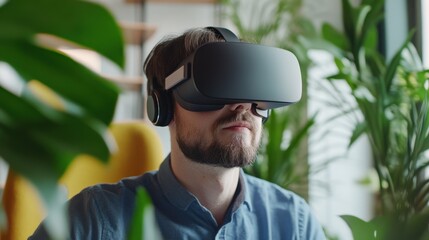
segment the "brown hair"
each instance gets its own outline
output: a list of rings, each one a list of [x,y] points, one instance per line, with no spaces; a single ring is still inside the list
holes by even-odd
[[[178,36],[171,36],[163,39],[152,49],[144,63],[144,71],[148,80],[148,86],[147,90],[149,95],[153,87],[164,89],[165,83],[165,78],[179,67],[179,64],[189,55],[202,45],[209,42],[224,41],[223,38],[207,28],[195,28],[189,30]]]

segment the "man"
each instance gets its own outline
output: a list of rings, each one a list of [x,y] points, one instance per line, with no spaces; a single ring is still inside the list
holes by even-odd
[[[206,44],[216,42],[235,41],[233,34],[226,29],[218,28],[200,28],[190,30],[179,36],[163,40],[153,49],[145,63],[145,70],[148,80],[148,116],[155,125],[169,127],[171,140],[171,153],[165,160],[158,171],[145,174],[139,177],[125,179],[114,185],[99,185],[86,189],[70,200],[71,239],[125,239],[133,212],[137,187],[144,186],[151,198],[155,207],[156,220],[163,239],[325,239],[323,232],[308,206],[300,197],[271,183],[246,175],[241,169],[255,160],[261,137],[263,120],[267,117],[266,112],[261,106],[271,106],[268,100],[257,96],[251,101],[247,102],[240,97],[227,98],[223,93],[213,93],[219,97],[200,96],[198,91],[208,93],[213,86],[203,91],[203,84],[214,74],[235,75],[239,64],[246,63],[245,58],[233,63],[234,54],[220,60],[215,58],[232,51],[238,56],[247,52],[261,52],[253,46],[231,44]],[[232,93],[238,95],[237,91],[247,92],[246,86],[237,86],[235,90],[231,82]],[[43,229],[39,228],[31,239],[43,239]],[[203,52],[203,46],[213,47],[214,53]],[[196,84],[190,84],[191,88],[187,88],[186,84],[192,81]],[[217,84],[222,84],[222,80],[217,76]],[[234,50],[244,46],[244,51]],[[208,62],[204,67],[199,62]],[[192,88],[199,88],[197,92],[193,92]],[[211,72],[209,76],[203,75],[207,72]],[[202,73],[196,73],[203,67]]]

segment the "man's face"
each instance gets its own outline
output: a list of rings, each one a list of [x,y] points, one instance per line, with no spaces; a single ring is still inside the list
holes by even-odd
[[[175,108],[174,122],[176,134],[176,139],[181,150],[185,156],[196,162],[227,168],[238,167],[243,167],[253,163],[255,159],[260,142],[262,129],[262,119],[252,114],[251,109],[251,104],[247,103],[243,104],[236,104],[226,105],[221,110],[206,112],[193,112],[185,110],[177,104]]]

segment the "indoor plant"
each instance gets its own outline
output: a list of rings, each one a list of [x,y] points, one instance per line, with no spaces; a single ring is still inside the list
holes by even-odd
[[[327,78],[333,86],[331,93],[342,95],[341,99],[347,99],[344,95],[350,95],[354,101],[333,102],[332,104],[342,110],[342,115],[354,119],[355,126],[349,142],[351,146],[363,133],[367,135],[370,143],[374,167],[377,173],[379,188],[379,201],[380,207],[375,213],[380,217],[369,223],[368,228],[360,228],[361,232],[353,236],[361,235],[366,240],[369,235],[375,239],[404,239],[411,236],[396,234],[395,227],[400,225],[407,229],[412,229],[420,225],[416,222],[426,223],[426,229],[429,218],[427,213],[429,197],[429,180],[420,178],[422,172],[429,164],[428,158],[423,154],[429,147],[429,121],[428,70],[423,69],[420,57],[410,41],[412,33],[391,59],[386,60],[378,48],[378,38],[377,25],[383,18],[384,1],[376,0],[364,0],[356,7],[352,6],[348,0],[342,0],[343,21],[344,32],[340,32],[327,23],[322,27],[322,34],[326,42],[317,46],[327,50],[334,56],[334,60],[338,73]],[[355,229],[366,225],[352,217],[346,215],[344,218],[351,227]],[[346,83],[350,91],[340,91],[335,86],[338,80]],[[411,235],[425,228],[424,224],[418,230],[410,231]],[[419,239],[425,234],[422,230],[422,235],[412,235],[414,239]],[[363,235],[362,231],[367,231],[368,235]],[[378,231],[379,237],[374,236]]]
[[[63,109],[57,109],[41,101],[28,91],[12,92],[0,85],[0,155],[8,164],[10,169],[28,179],[38,191],[51,215],[57,218],[47,222],[50,230],[64,227],[65,220],[61,206],[65,196],[57,185],[57,181],[77,154],[83,153],[92,155],[99,159],[106,161],[110,155],[111,149],[106,130],[112,120],[119,92],[116,86],[48,45],[44,45],[40,40],[42,35],[59,38],[96,51],[120,66],[124,66],[124,46],[121,32],[114,18],[104,7],[90,2],[70,0],[37,0],[9,0],[0,5],[0,61],[8,64],[16,70],[25,86],[29,81],[37,81],[55,92],[64,103]]]

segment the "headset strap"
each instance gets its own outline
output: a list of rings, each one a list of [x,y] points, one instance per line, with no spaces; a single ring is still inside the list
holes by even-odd
[[[205,28],[212,31],[223,38],[227,42],[240,42],[239,38],[232,32],[228,29],[220,27],[216,27],[210,26],[212,27],[207,27]]]

